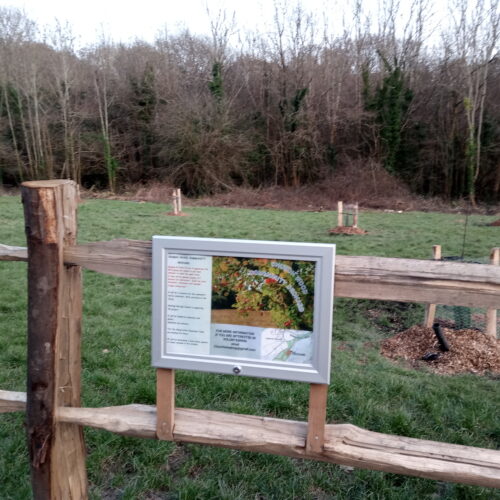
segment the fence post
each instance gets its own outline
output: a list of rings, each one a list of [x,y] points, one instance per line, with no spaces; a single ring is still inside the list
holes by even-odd
[[[338,205],[337,224],[338,227],[343,227],[343,203],[342,201],[338,201]]]
[[[427,304],[425,309],[425,313],[424,326],[428,328],[431,328],[433,324],[435,319],[436,309],[436,304]],[[441,245],[433,245],[433,260],[441,260],[442,256],[441,251]]]
[[[78,198],[77,186],[72,180],[24,182],[22,186],[28,253],[28,363],[27,386],[27,434],[33,494],[35,499],[79,499],[87,497],[87,481],[85,465],[85,448],[81,426],[57,422],[57,408],[64,406],[80,406],[82,285],[80,266],[64,266],[64,246],[75,245],[77,228],[76,213]]]
[[[492,308],[487,310],[486,317],[486,334],[494,338],[498,337],[497,336],[497,309]],[[500,246],[492,249],[490,256],[490,265],[500,265]]]
[[[179,188],[177,188],[177,201],[178,211],[180,215],[182,212],[182,196],[181,189]]]
[[[173,215],[178,215],[179,213],[178,202],[177,189],[173,189],[172,194]]]
[[[358,227],[359,209],[359,205],[357,201],[354,206],[353,225],[354,229]]]

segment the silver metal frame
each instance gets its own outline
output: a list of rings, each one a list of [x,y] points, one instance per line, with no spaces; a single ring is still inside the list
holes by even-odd
[[[163,236],[153,236],[152,285],[153,302],[152,307],[152,365],[156,367],[210,372],[298,381],[312,383],[328,384],[330,380],[330,368],[335,252],[335,244],[319,244],[242,240]],[[265,361],[243,358],[233,358],[217,355],[194,355],[176,354],[165,352],[163,339],[166,321],[166,286],[167,282],[166,261],[169,253],[193,255],[220,256],[255,258],[269,258],[285,260],[308,260],[316,262],[315,271],[313,326],[314,343],[312,364],[302,364],[278,361]]]

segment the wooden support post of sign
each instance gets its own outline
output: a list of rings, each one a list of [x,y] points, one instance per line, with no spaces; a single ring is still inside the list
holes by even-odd
[[[175,422],[175,371],[171,369],[158,368],[156,372],[157,376],[157,381],[156,404],[157,414],[156,433],[159,440],[173,440],[173,433]]]
[[[497,308],[488,308],[486,315],[486,334],[494,338],[498,337],[497,336]],[[492,249],[490,256],[490,261],[491,265],[500,265],[500,246]]]
[[[82,429],[79,425],[57,422],[58,408],[80,406],[82,287],[80,266],[64,264],[64,249],[76,243],[78,193],[76,183],[68,180],[26,182],[22,184],[22,194],[28,250],[28,352],[27,385],[27,434],[33,494],[35,499],[87,498],[87,480],[85,464],[85,447]]]
[[[327,405],[328,385],[326,384],[310,384],[309,412],[308,413],[308,429],[306,443],[306,453],[322,453],[325,439],[326,409]]]
[[[424,326],[430,328],[431,328],[433,324],[435,319],[436,309],[436,304],[427,304],[426,306],[425,313]],[[441,245],[433,245],[433,260],[441,260]]]
[[[177,201],[178,213],[181,214],[182,212],[182,196],[181,189],[179,188],[177,188]]]
[[[343,203],[342,201],[338,201],[338,214],[337,225],[338,227],[342,227],[343,225]]]
[[[354,205],[353,218],[353,227],[356,228],[357,228],[358,224],[358,220],[359,208],[358,202],[357,201]]]

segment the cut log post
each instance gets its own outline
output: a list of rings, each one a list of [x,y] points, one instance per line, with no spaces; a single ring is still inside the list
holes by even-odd
[[[182,196],[181,189],[179,188],[177,188],[177,199],[178,213],[181,214],[182,212]]]
[[[306,453],[322,453],[325,440],[325,427],[328,386],[327,384],[311,384],[310,387],[309,410],[308,415],[308,430],[306,442]]]
[[[343,225],[343,203],[342,201],[338,201],[338,212],[337,227],[342,227]]]
[[[159,440],[173,440],[175,407],[175,371],[172,369],[157,368],[157,392],[156,396],[157,416],[156,434]]]
[[[425,313],[424,326],[428,328],[432,328],[435,319],[436,309],[436,304],[427,304],[426,307]],[[441,260],[441,245],[433,245],[433,260]]]
[[[353,217],[353,227],[356,228],[358,227],[359,207],[359,204],[356,202],[354,206]]]
[[[172,194],[173,211],[174,215],[178,215],[179,213],[178,204],[177,193],[177,189],[173,189]]]
[[[497,336],[497,308],[488,308],[486,315],[486,334],[494,338],[498,337]],[[499,266],[500,262],[500,246],[492,249],[490,256],[490,261],[491,265]]]
[[[23,183],[22,190],[28,251],[28,363],[27,386],[27,433],[33,493],[35,499],[87,498],[87,481],[85,465],[85,449],[82,430],[78,425],[56,422],[57,407],[80,407],[80,386],[81,358],[80,351],[82,300],[81,267],[64,265],[64,247],[75,245],[77,228],[76,211],[78,200],[76,184],[72,181],[58,180],[54,181],[36,181]]]

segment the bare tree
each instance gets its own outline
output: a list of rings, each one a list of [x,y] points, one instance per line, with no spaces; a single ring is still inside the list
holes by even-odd
[[[113,72],[112,53],[112,49],[110,42],[106,40],[103,34],[100,44],[95,48],[93,61],[94,65],[93,80],[100,126],[100,134],[103,147],[104,164],[106,171],[108,183],[108,187],[111,192],[115,192],[117,183],[117,173],[118,163],[112,151],[112,142],[110,125],[109,110],[115,97],[111,94],[110,83],[110,79]]]
[[[64,26],[57,22],[55,29],[50,35],[54,47],[57,51],[53,60],[52,69],[52,85],[59,104],[60,118],[63,130],[63,154],[64,160],[60,175],[63,179],[68,177],[81,184],[81,167],[79,151],[79,122],[78,114],[75,108],[73,95],[74,95],[78,77],[77,73],[79,64],[75,54],[74,43],[75,39],[68,23]]]
[[[472,204],[476,206],[476,184],[480,173],[482,146],[481,141],[490,64],[497,57],[499,36],[500,19],[499,0],[479,0],[472,4],[467,0],[455,0],[451,13],[454,23],[453,36],[447,39],[448,43],[458,56],[461,70],[461,86],[463,94],[463,106],[467,122],[466,160],[467,178],[467,193]]]
[[[9,134],[12,142],[12,148],[15,160],[17,177],[22,181],[30,172],[25,172],[25,165],[22,155],[22,135],[19,131],[17,125],[22,107],[19,91],[15,84],[16,79],[15,68],[20,55],[20,46],[34,39],[35,25],[20,10],[1,7],[0,12],[0,59],[3,70],[0,75],[0,82],[2,89],[2,105],[7,117]]]

